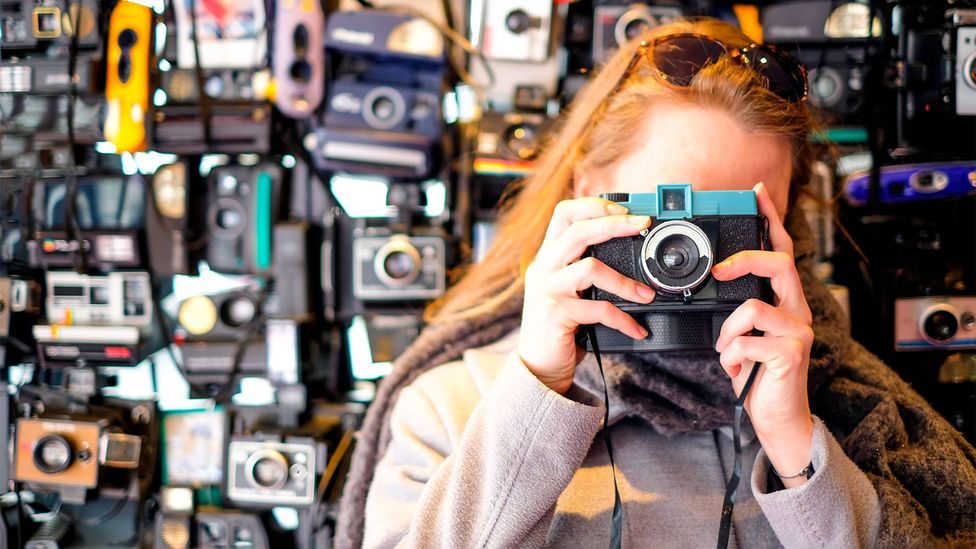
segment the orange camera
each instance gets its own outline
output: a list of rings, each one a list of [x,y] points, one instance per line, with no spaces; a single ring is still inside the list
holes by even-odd
[[[99,439],[101,434],[100,426],[96,423],[61,420],[22,418],[17,421],[14,476],[17,481],[92,488],[97,485],[99,465],[98,460]]]
[[[149,7],[125,0],[121,0],[116,6],[111,15],[107,45],[107,63],[106,86],[107,113],[103,133],[109,142],[113,143],[119,152],[134,152],[146,150],[146,121],[148,112],[150,59],[153,16],[153,11]]]
[[[41,418],[22,418],[17,420],[14,471],[14,477],[17,481],[47,485],[54,487],[93,488],[97,487],[100,466],[128,469],[134,469],[139,466],[141,451],[141,440],[140,436],[111,431],[101,421],[83,421]]]

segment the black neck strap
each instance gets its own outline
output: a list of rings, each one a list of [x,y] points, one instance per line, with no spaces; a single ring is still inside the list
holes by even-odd
[[[756,363],[749,375],[743,388],[735,403],[733,425],[734,461],[733,470],[726,488],[722,511],[717,545],[718,549],[727,548],[730,535],[732,512],[736,498],[741,475],[742,450],[740,433],[741,421],[744,409],[744,403],[762,363]],[[603,381],[605,409],[603,431],[603,436],[610,462],[614,488],[614,502],[609,549],[620,549],[622,538],[622,505],[616,475],[614,456],[609,431],[609,394],[598,344],[593,325],[586,325],[585,330],[588,337]]]

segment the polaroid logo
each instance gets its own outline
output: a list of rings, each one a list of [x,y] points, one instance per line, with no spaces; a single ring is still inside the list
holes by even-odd
[[[82,354],[78,346],[46,346],[45,351],[47,358],[52,359],[74,359],[80,356]]]
[[[372,46],[375,40],[375,36],[373,33],[362,31],[358,31],[342,28],[335,28],[331,34],[331,38],[335,41],[364,46]]]
[[[40,424],[43,430],[50,433],[72,433],[77,431],[77,426],[72,423],[67,423],[51,422],[41,421]]]
[[[68,86],[71,80],[67,73],[49,73],[44,76],[43,82],[45,86]]]
[[[360,112],[362,107],[362,102],[360,98],[351,93],[345,92],[337,94],[331,99],[330,104],[331,108],[336,112],[345,113],[350,113],[354,114]]]
[[[79,251],[79,242],[60,239],[47,238],[42,240],[41,248],[44,253],[69,253]],[[91,242],[85,239],[83,242],[85,251],[91,251]]]

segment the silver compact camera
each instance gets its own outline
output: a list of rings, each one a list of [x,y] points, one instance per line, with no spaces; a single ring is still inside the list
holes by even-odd
[[[405,300],[423,300],[436,298],[444,293],[446,276],[446,247],[444,238],[439,236],[411,236],[399,234],[380,236],[357,236],[353,242],[353,272],[354,296],[362,301]]]
[[[325,459],[325,455],[319,457],[320,449],[325,447],[308,437],[286,437],[283,442],[279,439],[263,439],[256,437],[232,439],[227,448],[227,499],[239,505],[268,507],[281,506],[304,506],[313,504],[317,468]]]
[[[955,77],[956,115],[976,115],[976,10],[950,10],[949,15],[954,25],[958,25],[955,30]]]
[[[592,50],[592,58],[595,65],[606,61],[626,42],[638,37],[646,30],[660,25],[669,23],[682,16],[682,7],[663,5],[650,6],[642,4],[635,3],[631,4],[597,6],[594,11],[594,20]]]
[[[900,298],[895,300],[894,330],[895,334],[895,351],[957,350],[976,349],[976,296],[936,296],[928,297]]]

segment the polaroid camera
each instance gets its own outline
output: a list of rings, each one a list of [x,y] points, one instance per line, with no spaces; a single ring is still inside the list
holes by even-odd
[[[438,31],[424,20],[404,14],[369,10],[338,12],[329,16],[325,39],[329,66],[332,73],[327,85],[327,94],[323,124],[315,133],[313,156],[318,167],[323,170],[379,174],[412,179],[426,178],[432,173],[439,154],[439,143],[444,130],[441,109],[445,64],[442,39]]]

